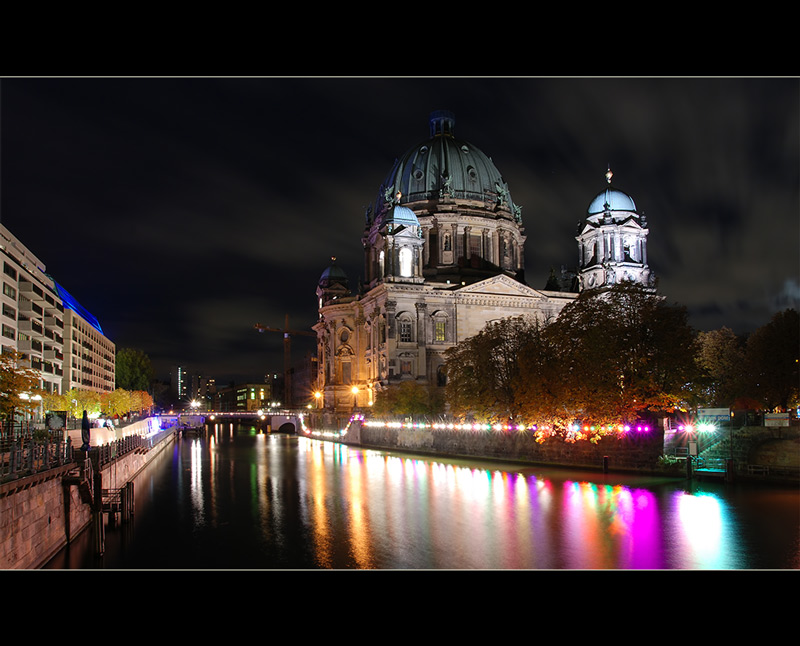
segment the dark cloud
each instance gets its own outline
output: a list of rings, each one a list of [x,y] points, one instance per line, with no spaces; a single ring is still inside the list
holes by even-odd
[[[575,264],[575,230],[593,196],[603,189],[607,164],[614,170],[614,184],[631,194],[650,222],[649,257],[665,296],[690,308],[693,324],[704,330],[726,325],[744,333],[766,322],[773,311],[798,301],[798,83],[796,79],[530,79],[524,78],[166,79],[5,79],[0,82],[1,173],[0,218],[47,266],[48,271],[96,315],[117,347],[134,346],[152,355],[162,371],[178,362],[220,378],[255,378],[282,367],[282,336],[254,332],[254,323],[280,327],[288,313],[292,325],[308,330],[316,318],[314,287],[333,254],[355,285],[361,273],[364,213],[396,158],[428,135],[427,115],[436,108],[456,112],[456,133],[491,156],[509,184],[513,200],[524,208],[528,283],[542,288],[551,268]]]

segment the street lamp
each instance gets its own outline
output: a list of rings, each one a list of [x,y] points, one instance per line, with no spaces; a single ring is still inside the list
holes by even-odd
[[[353,395],[353,408],[354,412],[357,407],[357,396],[359,391],[358,387],[356,385],[352,386],[351,391]]]

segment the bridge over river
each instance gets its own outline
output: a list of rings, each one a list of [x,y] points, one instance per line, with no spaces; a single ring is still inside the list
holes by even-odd
[[[209,424],[223,423],[227,422],[234,423],[241,422],[254,424],[275,432],[296,433],[302,428],[304,413],[287,409],[278,410],[230,411],[219,411],[185,412],[177,414],[159,416],[163,419],[177,419],[177,425],[187,431],[195,431]]]

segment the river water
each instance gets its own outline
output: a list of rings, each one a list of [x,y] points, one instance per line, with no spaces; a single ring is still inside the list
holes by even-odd
[[[215,426],[202,437],[183,437],[154,460],[135,480],[135,513],[132,522],[107,527],[105,554],[94,555],[88,530],[47,564],[46,569],[466,569],[630,570],[701,569],[800,569],[800,489],[739,483],[688,481],[636,475],[576,471],[480,460],[439,458],[362,449],[285,434],[269,434],[227,424]]]

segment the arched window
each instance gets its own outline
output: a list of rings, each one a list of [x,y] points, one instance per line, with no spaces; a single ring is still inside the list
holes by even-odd
[[[351,347],[346,345],[338,349],[336,360],[338,365],[336,371],[338,383],[349,385],[352,381],[353,377],[352,372],[352,361],[354,357],[354,354]]]
[[[382,314],[378,321],[378,343],[382,344],[386,343],[386,322]]]
[[[434,343],[444,343],[448,340],[447,335],[448,331],[447,327],[447,315],[443,312],[439,311],[434,313],[432,317],[432,339]]]
[[[410,343],[414,341],[413,328],[413,320],[407,313],[399,316],[397,320],[398,325],[399,341],[405,343]]]

